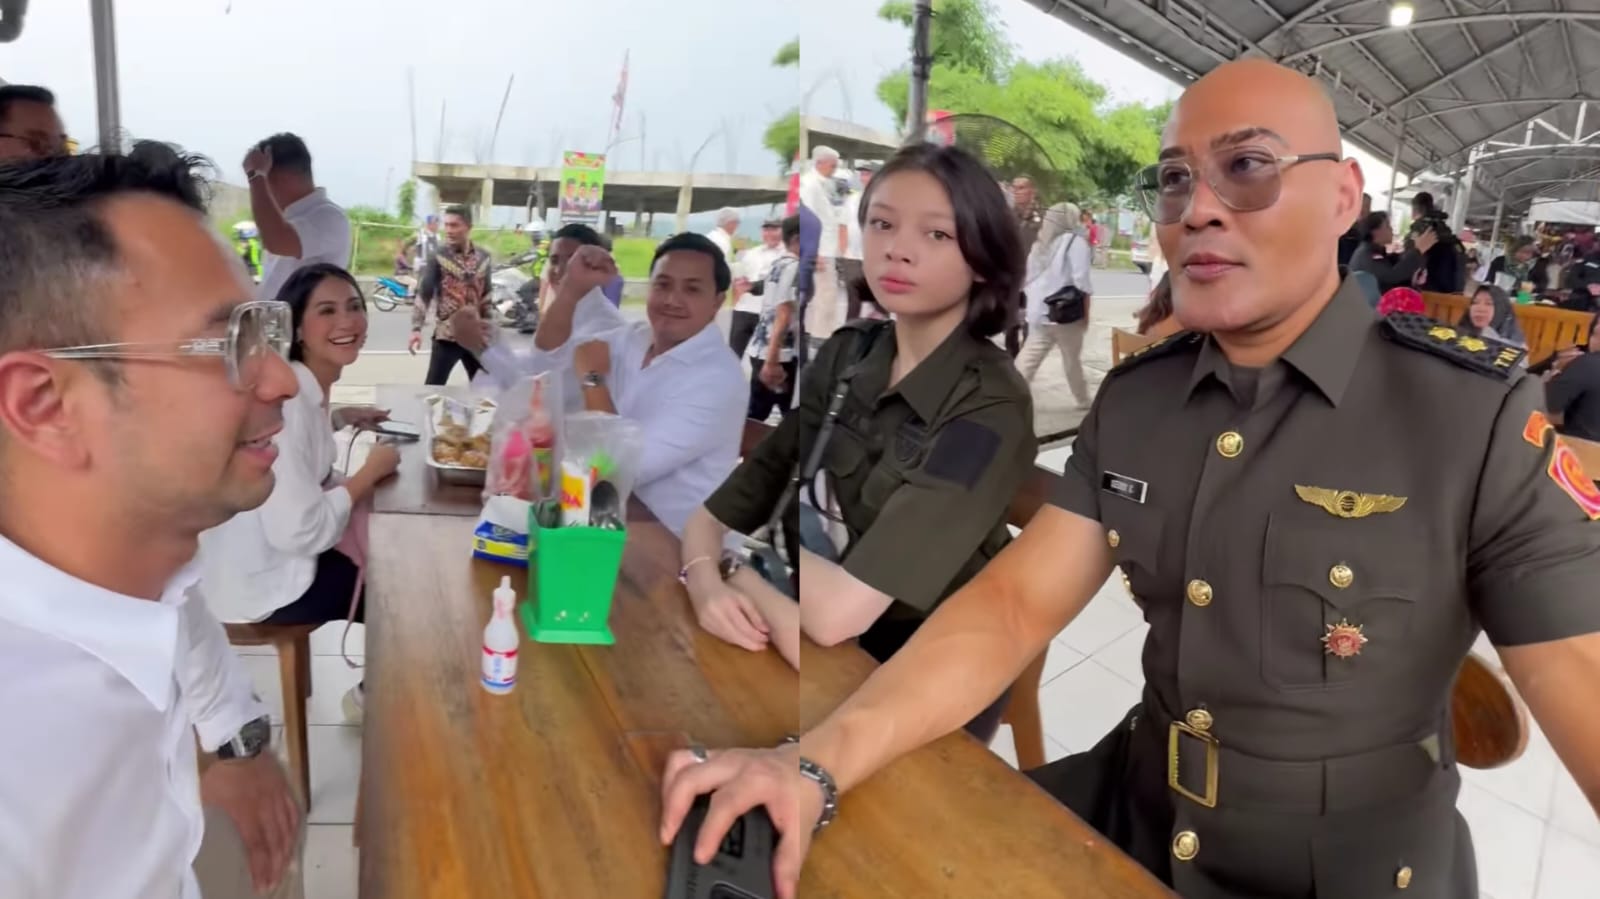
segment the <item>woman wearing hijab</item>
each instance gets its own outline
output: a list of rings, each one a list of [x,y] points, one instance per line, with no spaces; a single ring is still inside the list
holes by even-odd
[[[1471,301],[1457,327],[1481,336],[1494,339],[1520,347],[1526,347],[1526,339],[1515,316],[1514,307],[1507,293],[1500,286],[1480,285],[1475,292]]]
[[[1082,217],[1079,208],[1072,203],[1058,203],[1045,212],[1037,240],[1030,251],[1025,292],[1028,335],[1016,360],[1017,367],[1025,379],[1031,382],[1039,367],[1052,348],[1060,350],[1067,382],[1080,408],[1087,408],[1090,400],[1081,359],[1082,346],[1088,323],[1091,283],[1092,249],[1086,235],[1074,229]],[[1083,294],[1082,317],[1069,323],[1052,322],[1047,315],[1047,299],[1058,294],[1067,287],[1075,287]]]

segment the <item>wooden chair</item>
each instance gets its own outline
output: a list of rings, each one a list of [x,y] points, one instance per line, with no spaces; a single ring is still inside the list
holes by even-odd
[[[309,781],[308,738],[306,703],[312,691],[310,635],[320,625],[272,625],[249,623],[226,623],[225,627],[230,644],[237,646],[271,646],[275,648],[279,659],[283,706],[284,734],[288,749],[291,779],[298,786],[305,809],[309,812],[311,800]]]
[[[1586,343],[1595,318],[1594,314],[1563,309],[1554,306],[1536,305],[1520,305],[1514,308],[1517,319],[1523,331],[1528,345],[1528,365],[1534,365],[1564,348]]]
[[[1112,328],[1112,338],[1111,361],[1113,366],[1120,363],[1122,359],[1139,349],[1157,341],[1159,337],[1141,335],[1134,332],[1118,328]]]
[[[1048,647],[1027,666],[1013,683],[1000,721],[1011,726],[1014,746],[1019,769],[1024,771],[1043,766],[1047,762],[1038,693],[1048,652]],[[1017,528],[1024,528],[1045,501],[1051,484],[1056,476],[1053,472],[1036,467],[1013,499],[1007,522]]]
[[[1431,292],[1423,291],[1422,295],[1424,302],[1424,314],[1428,317],[1452,326],[1456,325],[1465,313],[1470,301],[1465,295]]]

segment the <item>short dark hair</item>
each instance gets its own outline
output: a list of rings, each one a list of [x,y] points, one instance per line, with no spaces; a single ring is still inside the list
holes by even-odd
[[[1026,268],[1026,251],[1017,222],[993,173],[974,156],[959,148],[918,142],[900,148],[871,181],[863,195],[857,218],[864,229],[873,194],[900,172],[925,172],[940,182],[949,198],[955,222],[956,242],[967,265],[975,277],[965,321],[968,334],[985,341],[1015,324]],[[871,297],[870,284],[860,283],[864,296]]]
[[[106,282],[119,274],[122,252],[103,218],[105,204],[118,197],[141,194],[164,198],[203,214],[208,193],[206,175],[214,170],[207,161],[165,144],[147,141],[136,143],[127,154],[90,154],[21,161],[0,167],[0,272],[0,354],[18,350],[35,350],[109,342],[99,297],[106,294]],[[95,368],[114,381],[114,369],[96,364]]]
[[[313,178],[312,159],[304,140],[295,134],[284,132],[267,137],[258,144],[258,148],[268,151],[271,155],[273,168],[297,174],[307,178]]]
[[[296,269],[278,292],[278,299],[288,304],[291,309],[293,338],[289,352],[290,361],[303,361],[303,353],[299,335],[305,316],[310,297],[317,287],[327,278],[337,278],[349,284],[361,298],[365,308],[365,296],[357,280],[346,269],[331,263],[314,263]]]
[[[798,215],[793,215],[782,220],[781,225],[781,237],[785,245],[799,238],[800,234],[800,220]]]
[[[13,84],[0,85],[0,122],[5,121],[13,104],[27,102],[42,104],[54,108],[55,104],[55,96],[49,89],[40,86]]]
[[[1419,208],[1425,211],[1432,212],[1435,208],[1435,200],[1432,194],[1426,191],[1423,191],[1416,194],[1413,198],[1412,203],[1413,209]]]
[[[606,247],[606,241],[593,227],[580,223],[565,224],[553,233],[551,240],[564,239],[572,240],[584,245]]]
[[[453,204],[445,207],[443,211],[443,215],[454,215],[461,218],[470,227],[473,223],[473,217],[469,206],[462,204]]]
[[[658,245],[652,258],[650,269],[652,273],[660,259],[668,253],[676,251],[698,252],[707,255],[712,262],[716,293],[725,293],[731,286],[732,279],[730,267],[720,248],[708,238],[698,233],[684,232],[669,237]]]
[[[1370,241],[1375,232],[1387,224],[1389,217],[1386,211],[1374,211],[1365,216],[1359,224],[1358,235],[1361,241]]]

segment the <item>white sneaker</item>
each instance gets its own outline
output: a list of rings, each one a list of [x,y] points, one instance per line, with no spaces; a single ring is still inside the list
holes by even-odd
[[[364,713],[364,683],[358,683],[345,694],[342,701],[342,707],[347,723],[358,726],[363,723]]]

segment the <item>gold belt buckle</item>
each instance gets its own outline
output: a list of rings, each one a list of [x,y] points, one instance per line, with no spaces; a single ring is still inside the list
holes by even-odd
[[[1183,721],[1173,721],[1169,730],[1168,765],[1168,785],[1175,792],[1206,808],[1215,808],[1217,804],[1219,756],[1219,743],[1213,735],[1193,728]],[[1196,794],[1181,784],[1179,757],[1181,738],[1186,734],[1193,737],[1205,744],[1205,795]]]

